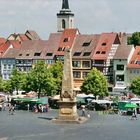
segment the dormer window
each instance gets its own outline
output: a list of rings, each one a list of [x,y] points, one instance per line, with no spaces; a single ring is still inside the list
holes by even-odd
[[[34,56],[40,56],[42,54],[40,53],[35,53]]]
[[[69,38],[64,38],[63,42],[68,42],[69,40]]]
[[[50,53],[47,53],[46,56],[52,56],[54,54]]]
[[[85,47],[89,46],[91,42],[91,41],[87,42],[84,42],[82,46]]]
[[[22,54],[19,54],[19,56],[22,56]]]
[[[29,54],[26,54],[26,56],[29,56]]]
[[[104,51],[102,51],[101,54],[106,54],[106,52]]]
[[[134,60],[133,61],[132,59],[131,64],[134,64]]]
[[[80,56],[81,54],[81,52],[75,52],[73,56]]]
[[[82,55],[84,56],[88,56],[92,53],[90,52],[86,52]]]
[[[106,42],[105,42],[101,44],[103,45],[101,46],[106,46]]]
[[[100,54],[100,51],[97,51],[96,54]]]
[[[62,51],[62,48],[59,48],[58,51]]]

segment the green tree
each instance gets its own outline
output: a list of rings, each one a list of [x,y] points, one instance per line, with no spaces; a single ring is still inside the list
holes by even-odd
[[[24,85],[24,89],[27,91],[34,91],[38,93],[38,98],[40,98],[41,94],[45,94],[50,95],[52,94],[54,89],[56,88],[55,83],[55,79],[54,81],[53,75],[50,71],[48,66],[46,65],[44,61],[38,61],[32,69],[27,75],[26,77],[26,81]]]
[[[23,78],[22,77],[22,73],[16,68],[14,68],[11,74],[10,80],[9,83],[10,83],[13,90],[17,90],[16,91],[18,95],[18,91],[21,90],[21,86]]]
[[[3,91],[7,93],[12,94],[12,93],[14,89],[12,86],[11,81],[12,80],[4,80],[3,83]]]
[[[85,79],[81,87],[81,91],[87,94],[93,94],[95,97],[96,99],[96,96],[103,97],[108,95],[108,85],[107,80],[103,74],[98,70],[95,68],[91,70],[91,71]]]
[[[56,89],[54,90],[54,94],[59,94],[59,93],[61,90],[62,83],[63,69],[63,63],[61,61],[57,61],[57,62],[53,64],[50,68],[50,72],[51,72],[55,81]]]
[[[134,32],[132,35],[132,37],[128,37],[128,44],[130,45],[134,45],[135,46],[140,45],[140,32]]]
[[[2,77],[0,77],[0,91],[3,91],[4,87],[4,83]]]
[[[130,89],[130,91],[131,89],[133,93],[137,95],[140,95],[140,77],[138,77],[134,79],[131,84]]]

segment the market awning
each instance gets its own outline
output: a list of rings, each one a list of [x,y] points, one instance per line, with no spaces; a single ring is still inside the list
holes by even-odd
[[[137,108],[139,107],[135,104],[131,103],[127,103],[125,106],[125,108]]]

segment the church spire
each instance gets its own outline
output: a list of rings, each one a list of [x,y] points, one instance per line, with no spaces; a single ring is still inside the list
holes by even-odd
[[[63,0],[62,5],[62,9],[69,9],[69,5],[68,0]]]
[[[58,32],[62,32],[64,29],[69,28],[74,28],[74,15],[69,8],[69,5],[68,0],[62,0],[62,8],[58,14],[57,12],[57,28]]]

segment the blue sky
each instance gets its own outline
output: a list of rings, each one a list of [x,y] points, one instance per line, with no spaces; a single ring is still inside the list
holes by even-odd
[[[140,21],[139,14],[140,4],[140,0],[69,0],[69,4],[70,8],[75,15],[75,27],[79,29],[82,34],[92,34],[106,32],[126,32],[131,33],[136,31],[140,31]],[[44,39],[47,39],[50,33],[57,31],[57,22],[56,13],[58,13],[61,8],[62,4],[62,0],[0,0],[0,37],[8,37],[12,33],[16,32],[17,33],[24,33],[27,29],[34,30]]]

